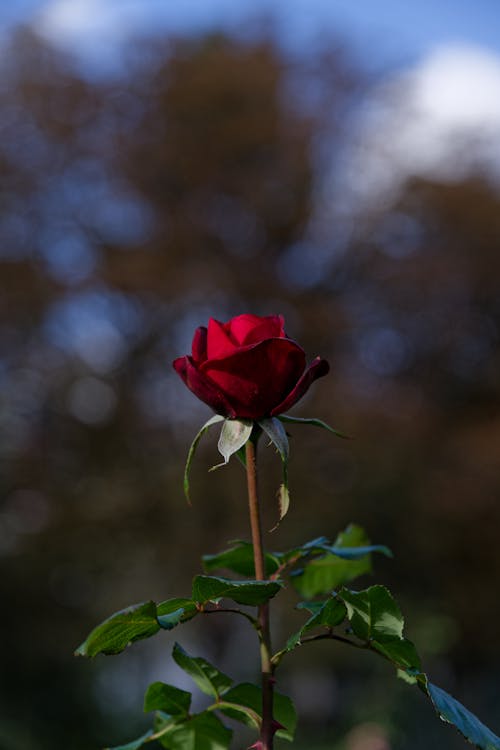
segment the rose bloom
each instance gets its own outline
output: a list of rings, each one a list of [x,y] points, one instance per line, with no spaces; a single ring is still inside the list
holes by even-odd
[[[192,354],[177,358],[173,363],[175,369],[191,391],[217,413],[230,418],[260,419],[283,413],[296,403],[306,392],[313,381],[329,372],[329,364],[318,356],[307,368],[304,350],[285,334],[283,315],[274,315],[262,317],[244,313],[224,323],[211,318],[207,327],[199,327],[195,332],[192,344]]]

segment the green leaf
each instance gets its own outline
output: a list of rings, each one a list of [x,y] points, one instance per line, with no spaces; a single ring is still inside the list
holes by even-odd
[[[167,726],[167,733],[158,739],[162,746],[171,750],[227,750],[231,740],[232,734],[212,712],[204,711],[171,728]]]
[[[369,541],[363,529],[356,525],[349,525],[346,530],[339,534],[332,548],[336,550],[334,554],[330,552],[316,556],[308,561],[304,569],[293,573],[291,580],[300,595],[309,598],[332,591],[341,585],[371,571],[371,564],[370,555],[366,554],[356,559],[344,559],[339,556],[339,552],[354,548],[358,550],[370,546]],[[320,538],[304,545],[295,552],[309,555],[322,550],[327,542],[324,538]]]
[[[107,654],[117,654],[124,650],[128,645],[134,641],[152,636],[158,632],[160,627],[156,616],[157,612],[155,603],[151,601],[129,607],[114,614],[94,629],[76,651],[75,655],[93,657],[100,653]]]
[[[200,440],[205,433],[212,425],[225,420],[224,416],[218,415],[214,415],[204,424],[195,437],[189,449],[184,474],[184,494],[189,504],[191,505],[189,487],[189,476],[192,462],[198,445]]]
[[[295,608],[299,610],[303,609],[310,612],[311,614],[315,614],[319,612],[325,605],[326,601],[306,601],[297,603]]]
[[[388,547],[384,545],[371,545],[348,548],[343,548],[333,545],[331,546],[325,545],[319,548],[329,553],[346,560],[358,560],[373,552],[377,552],[383,554],[387,557],[392,557],[392,553]]]
[[[212,707],[225,715],[255,729],[260,730],[262,722],[261,716],[252,708],[236,702],[228,702],[225,697]]]
[[[233,680],[221,672],[207,661],[201,657],[191,657],[177,642],[173,649],[172,655],[177,664],[188,674],[205,694],[218,698],[227,691],[232,684]]]
[[[310,425],[319,427],[328,431],[341,438],[346,439],[351,439],[347,435],[333,428],[326,423],[319,419],[315,418],[305,418],[291,417],[287,415],[279,415],[278,419],[282,422],[287,423],[292,423]]]
[[[213,467],[213,469],[226,465],[229,461],[231,456],[239,451],[247,442],[252,432],[253,424],[253,420],[233,419],[226,419],[223,424],[218,443],[218,449],[224,459],[224,463]]]
[[[285,430],[278,418],[272,417],[271,418],[259,420],[258,424],[268,436],[279,452],[282,461],[283,473],[283,481],[278,490],[279,518],[278,525],[289,510],[290,498],[288,484],[288,469],[289,447],[288,438]]]
[[[365,557],[372,552],[378,552],[392,558],[392,553],[386,545],[375,545],[369,544],[365,533],[361,527],[354,525],[349,525],[347,529],[338,535],[336,542],[332,545],[326,537],[319,537],[283,553],[272,553],[280,565],[294,563],[306,557],[316,557],[326,554],[331,554],[346,560],[357,560]],[[366,544],[359,545],[364,540]]]
[[[405,668],[397,668],[396,671],[398,678],[409,684],[413,685],[417,684],[422,677],[423,673],[409,669]]]
[[[322,626],[330,629],[342,623],[346,617],[347,613],[345,605],[336,597],[332,597],[321,604],[298,632],[291,636],[288,640],[286,646],[288,652],[300,645],[302,637],[310,631],[318,627]]]
[[[180,689],[174,686],[166,684],[162,682],[155,682],[150,685],[146,692],[144,700],[144,712],[157,711],[163,711],[170,715],[177,716],[187,716],[191,702],[191,693]]]
[[[500,737],[495,734],[487,727],[473,714],[454,698],[440,688],[429,682],[424,689],[430,697],[433,704],[441,719],[446,722],[453,724],[468,741],[482,750],[500,750]]]
[[[240,541],[235,544],[237,545],[217,554],[204,555],[202,559],[204,568],[206,572],[211,572],[214,570],[223,568],[244,576],[255,576],[255,570],[253,552],[253,544]],[[266,575],[270,575],[276,571],[279,566],[279,562],[276,557],[270,554],[265,554],[265,563]]]
[[[155,732],[152,739],[156,739],[164,746],[168,746],[165,744],[166,740],[166,735],[174,730],[178,726],[184,722],[184,717],[172,716],[160,710],[157,710],[154,716],[153,724]]]
[[[277,731],[277,736],[292,742],[296,726],[297,720],[296,712],[291,699],[286,696],[275,691],[273,705],[273,713],[275,720],[279,722],[284,728]],[[247,707],[255,714],[260,717],[262,713],[262,691],[258,686],[248,683],[242,683],[229,690],[224,696],[224,704],[229,703]],[[236,715],[233,711],[232,707],[226,708],[221,708],[222,713],[254,726],[250,717],[247,722],[243,714]]]
[[[380,643],[388,642],[395,638],[402,639],[403,635],[404,620],[398,605],[387,588],[379,584],[358,592],[341,589],[338,595],[344,602],[347,608],[347,614],[354,633],[359,639],[367,641],[374,640]]]
[[[394,638],[386,638],[382,641],[373,641],[371,647],[392,662],[398,670],[402,672],[402,678],[415,683],[414,675],[420,672],[421,668],[421,664],[419,656],[413,643],[405,638],[394,637]],[[410,676],[410,680],[406,679]]]
[[[193,618],[198,612],[196,605],[191,599],[181,598],[174,598],[157,604],[157,619],[159,624],[162,629],[170,630],[179,624],[187,621]]]
[[[222,598],[227,598],[244,605],[257,606],[266,602],[277,594],[284,584],[276,581],[238,581],[224,578],[200,575],[194,578],[192,596],[194,600],[203,605],[211,601],[216,601]]]
[[[112,748],[108,748],[105,750],[138,750],[138,748],[142,747],[145,743],[149,741],[153,734],[151,730],[145,733],[145,734],[133,741],[124,745],[116,746]]]
[[[369,648],[388,659],[396,666],[399,677],[412,684],[418,685],[431,700],[438,714],[442,720],[455,726],[458,730],[469,742],[482,750],[500,750],[500,737],[495,734],[473,714],[454,698],[440,688],[428,682],[426,674],[421,671],[420,659],[412,642],[403,637],[404,620],[399,607],[390,593],[384,586],[375,585],[363,591],[353,592],[343,588],[337,596],[344,601],[354,634],[364,641]],[[322,610],[318,610],[312,619]]]

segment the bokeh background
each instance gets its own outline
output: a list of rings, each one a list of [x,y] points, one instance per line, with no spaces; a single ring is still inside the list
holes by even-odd
[[[500,733],[499,545],[500,513],[500,12],[496,0],[468,2],[260,2],[186,1],[178,6],[153,0],[24,0],[0,8],[0,430],[1,750],[87,750],[125,741],[148,724],[141,711],[143,690],[156,678],[186,686],[168,658],[174,637],[243,680],[254,678],[249,632],[216,617],[135,646],[119,657],[77,661],[71,653],[95,624],[131,602],[185,595],[202,553],[221,550],[228,540],[247,535],[243,477],[237,464],[207,477],[206,469],[217,460],[214,437],[202,443],[193,472],[193,509],[184,505],[181,471],[189,442],[210,411],[191,396],[171,369],[171,359],[189,350],[193,330],[211,315],[223,320],[241,312],[284,313],[288,330],[312,356],[320,354],[331,361],[331,375],[315,384],[294,414],[320,417],[356,438],[346,443],[311,429],[292,429],[291,514],[266,543],[278,550],[324,533],[332,538],[352,519],[394,550],[395,560],[376,559],[376,581],[390,586],[407,614],[407,634],[416,641],[433,681],[446,688]],[[370,655],[345,653],[337,645],[317,644],[283,667],[283,685],[295,699],[301,718],[296,748],[304,750],[407,750],[466,747],[457,733],[437,720],[425,699]],[[264,452],[261,477],[269,529],[275,520],[274,494],[281,468],[271,450]],[[285,638],[302,620],[282,611],[275,616],[275,643]]]

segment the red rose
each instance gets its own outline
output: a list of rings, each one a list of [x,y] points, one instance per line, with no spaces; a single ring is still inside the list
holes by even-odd
[[[314,380],[328,373],[330,365],[318,356],[306,369],[305,351],[285,334],[283,316],[269,316],[261,317],[249,314],[242,314],[225,323],[210,318],[208,328],[200,327],[196,330],[192,344],[192,354],[177,358],[172,364],[190,390],[217,413],[230,418],[258,419],[277,415],[284,412],[296,403],[306,392]]]

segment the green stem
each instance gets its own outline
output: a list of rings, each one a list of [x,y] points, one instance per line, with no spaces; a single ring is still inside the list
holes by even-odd
[[[345,637],[332,633],[324,633],[302,638],[298,646],[322,640],[334,640],[359,649],[366,649],[371,647],[366,643],[357,643]],[[289,650],[285,648],[277,652],[273,655],[271,661],[275,669],[280,664],[283,657],[292,652],[293,649]]]
[[[273,723],[273,688],[274,684],[270,630],[269,604],[267,603],[258,607],[258,617],[260,644],[262,692],[262,722],[260,739],[263,750],[272,750],[274,730]],[[257,580],[266,580],[265,563],[262,538],[262,530],[257,485],[256,452],[256,443],[251,438],[246,444],[246,464],[249,511],[254,557],[255,575]]]

